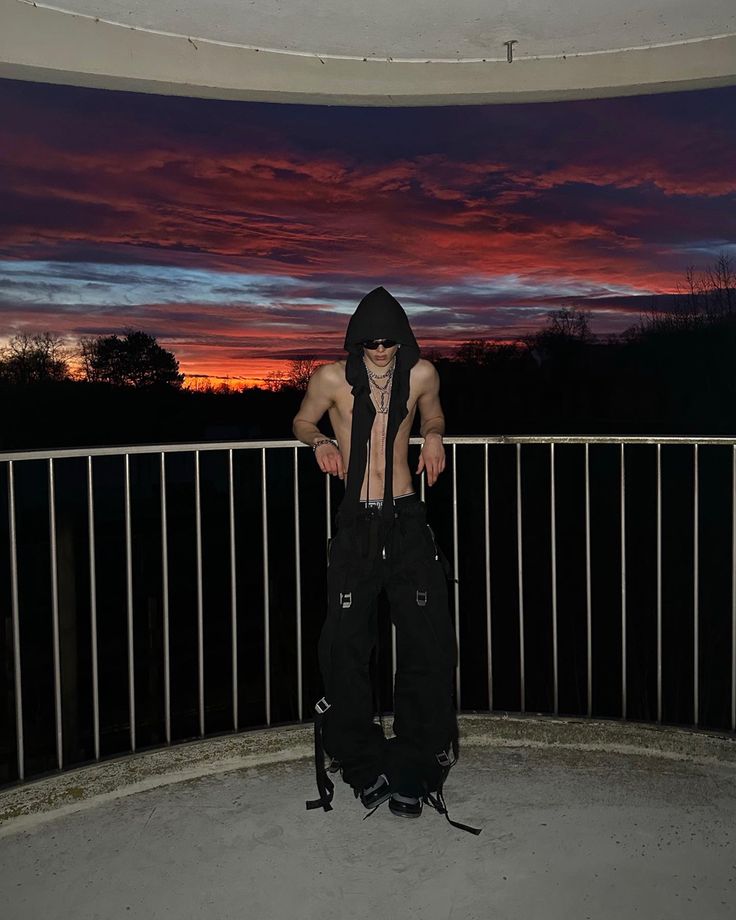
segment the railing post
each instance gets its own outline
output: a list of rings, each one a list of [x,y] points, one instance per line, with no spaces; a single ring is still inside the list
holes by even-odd
[[[520,709],[522,713],[526,711],[525,700],[525,657],[524,634],[524,604],[523,581],[523,552],[522,519],[521,468],[521,443],[517,441],[516,446],[516,482],[517,526],[517,554],[518,588],[519,643],[520,681],[520,699],[521,705]]]
[[[87,460],[88,533],[89,558],[90,592],[91,646],[93,709],[93,726],[95,759],[99,761],[100,755],[99,681],[98,652],[97,619],[96,558],[95,530],[94,517],[94,498],[92,457],[88,455]]]
[[[584,448],[585,475],[584,479],[585,489],[585,535],[586,557],[586,620],[587,642],[587,716],[591,718],[592,712],[592,603],[591,580],[591,550],[589,460],[589,446],[586,441]]]
[[[456,671],[456,688],[457,710],[461,712],[461,666],[459,622],[460,618],[459,609],[460,604],[459,593],[459,548],[458,525],[457,492],[457,444],[453,442],[452,447],[453,462],[452,467],[452,494],[453,522],[454,600],[455,612],[454,612],[456,640],[458,649],[458,661]]]
[[[626,554],[625,501],[625,465],[624,442],[620,446],[620,504],[621,578],[621,670],[622,691],[622,718],[626,720],[627,714],[627,650],[626,595]]]
[[[694,443],[693,483],[694,488],[693,505],[693,529],[694,533],[693,540],[693,724],[697,727],[699,723],[699,526],[698,451],[698,444]]]
[[[731,650],[731,731],[736,731],[736,443],[731,447],[732,459],[732,561],[731,565],[732,583],[731,587],[732,605]]]
[[[53,649],[54,683],[55,717],[57,765],[61,771],[63,765],[63,731],[61,687],[60,637],[59,622],[58,579],[55,497],[54,458],[48,458],[49,517],[51,573]]]
[[[293,493],[294,497],[295,561],[296,609],[297,674],[298,708],[298,717],[301,722],[303,716],[302,683],[302,616],[301,593],[301,566],[300,543],[300,515],[298,469],[298,447],[293,448]]]
[[[169,587],[168,566],[168,539],[165,451],[160,454],[160,504],[161,528],[162,583],[163,631],[164,679],[164,703],[165,731],[167,744],[171,744],[171,702],[170,669]]]
[[[489,475],[489,460],[488,441],[484,445],[484,494],[485,526],[484,533],[485,567],[486,615],[486,629],[488,674],[487,678],[488,684],[488,701],[489,711],[493,711],[493,667],[492,644],[491,597],[490,554],[490,498]]]
[[[551,536],[551,582],[552,604],[553,648],[553,698],[554,713],[558,714],[559,710],[558,669],[558,633],[557,610],[557,568],[556,545],[556,513],[554,441],[550,441],[550,504]]]
[[[128,686],[131,752],[136,750],[136,718],[135,695],[134,658],[133,606],[132,573],[131,505],[129,459],[129,454],[125,452],[124,457],[125,530],[126,554],[126,587],[127,609],[128,676]]]
[[[264,596],[263,615],[264,619],[265,661],[265,691],[266,713],[266,723],[269,727],[271,723],[270,663],[270,606],[268,535],[267,504],[266,459],[266,450],[264,446],[261,450],[261,479],[262,513],[263,564]]]
[[[14,467],[12,459],[8,464],[8,503],[10,550],[11,603],[12,611],[11,619],[12,625],[15,718],[16,726],[16,753],[18,777],[21,782],[25,777],[24,737],[21,668],[20,631],[17,552],[17,544],[14,477]]]
[[[199,451],[194,451],[195,465],[195,534],[196,556],[196,585],[197,607],[197,675],[199,728],[200,738],[205,736],[204,679],[204,664],[203,605],[202,548],[201,497]]]
[[[663,666],[662,657],[662,495],[661,472],[661,443],[656,444],[656,474],[657,496],[657,722],[662,723],[662,670]]]
[[[236,560],[234,497],[233,451],[231,447],[228,451],[229,540],[230,562],[231,625],[231,662],[232,684],[233,727],[236,733],[239,729],[238,678],[239,680],[238,664],[237,593]]]

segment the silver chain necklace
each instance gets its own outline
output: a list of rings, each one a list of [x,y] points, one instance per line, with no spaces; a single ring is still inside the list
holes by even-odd
[[[384,374],[380,375],[373,372],[369,369],[366,362],[366,369],[369,379],[369,383],[373,390],[378,396],[380,400],[380,404],[376,406],[377,410],[380,414],[386,415],[389,410],[388,399],[390,395],[392,382],[395,366],[395,357],[390,367]],[[386,383],[382,386],[375,381],[388,378]]]
[[[372,371],[368,368],[366,363],[366,369],[369,376],[372,380],[378,379],[382,379],[393,374],[393,370],[395,365],[395,359],[393,359],[390,367],[384,374],[380,375]]]
[[[396,355],[392,360],[391,364],[385,373],[380,375],[371,371],[364,356],[363,360],[369,380],[369,390],[373,403],[383,420],[381,428],[381,451],[385,459],[385,449],[387,422],[387,417],[389,409],[387,398],[390,394],[393,376],[396,364]],[[368,481],[367,485],[368,497],[370,493],[370,469],[371,437],[369,433],[368,446],[368,462],[367,475]],[[376,380],[388,378],[384,386],[377,385]],[[376,405],[374,390],[380,395],[380,405]]]

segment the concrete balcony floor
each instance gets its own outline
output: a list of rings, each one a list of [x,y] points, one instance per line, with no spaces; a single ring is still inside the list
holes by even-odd
[[[310,725],[250,732],[129,756],[0,792],[0,889],[5,920],[138,918],[187,920],[391,918],[597,920],[632,918],[731,918],[736,910],[736,745],[733,737],[640,724],[550,717],[469,715],[460,717],[460,756],[444,788],[451,819],[483,828],[479,837],[454,828],[430,807],[416,820],[394,817],[385,803],[371,817],[336,773],[334,811],[305,810],[305,800],[316,798]]]

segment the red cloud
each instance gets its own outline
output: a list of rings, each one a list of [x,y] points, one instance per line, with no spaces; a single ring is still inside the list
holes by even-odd
[[[0,255],[18,258],[106,258],[208,267],[302,278],[397,279],[417,289],[462,284],[468,279],[514,276],[549,287],[560,280],[611,289],[673,291],[689,260],[676,251],[693,241],[733,239],[733,139],[731,127],[712,114],[684,125],[671,104],[638,99],[536,106],[475,107],[407,113],[360,113],[362,125],[391,124],[396,134],[393,145],[381,134],[355,130],[359,115],[331,109],[221,104],[56,88],[6,85],[0,88],[5,116],[0,128],[0,175],[5,192],[0,217]],[[183,361],[212,374],[228,365],[219,355],[223,343],[244,344],[242,328],[232,326],[232,318],[200,306],[198,317],[173,305],[146,305],[148,322],[177,326]],[[300,330],[290,335],[287,321],[248,307],[248,324],[260,325],[285,348],[299,348]],[[58,317],[60,331],[79,320],[77,313]],[[329,350],[336,337],[326,333],[318,348]],[[23,321],[32,322],[33,312],[24,308]],[[682,106],[695,102],[684,93]]]

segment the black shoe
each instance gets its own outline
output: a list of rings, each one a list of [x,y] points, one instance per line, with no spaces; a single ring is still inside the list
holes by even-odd
[[[412,817],[412,818],[421,816],[423,808],[423,803],[420,798],[412,796],[406,796],[400,793],[393,793],[390,797],[389,808],[392,813],[398,816]]]
[[[360,798],[363,805],[368,809],[376,807],[386,801],[391,795],[391,788],[386,774],[381,774],[374,784],[363,789],[360,793]],[[357,789],[355,790],[356,798],[358,795]]]

